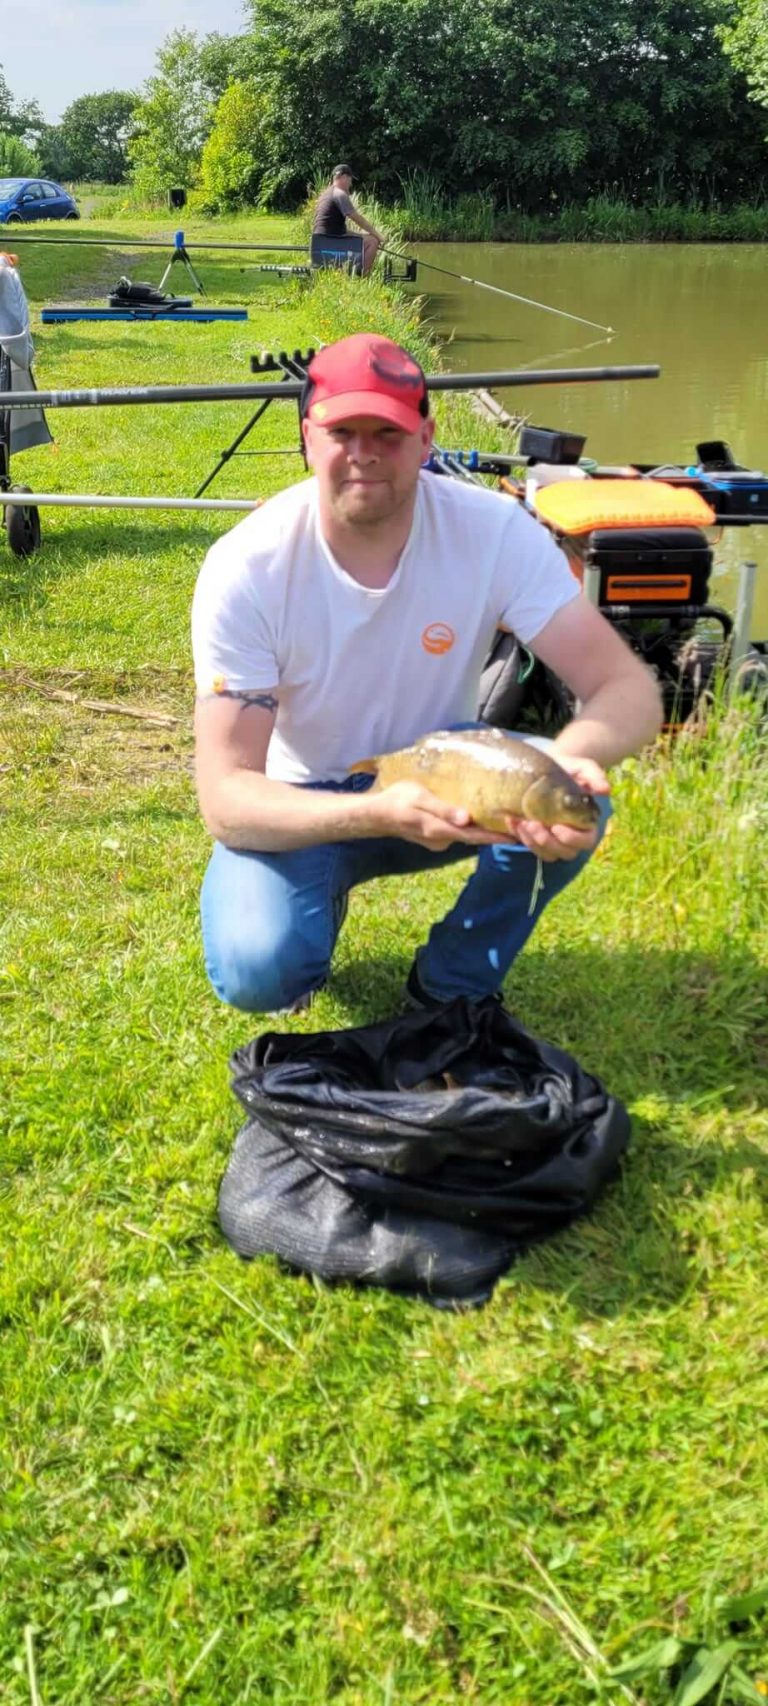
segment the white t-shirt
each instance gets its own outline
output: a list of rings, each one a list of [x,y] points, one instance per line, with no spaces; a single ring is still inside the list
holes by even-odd
[[[558,609],[580,594],[578,584],[550,534],[513,499],[424,471],[419,478],[413,526],[395,573],[383,591],[361,587],[335,560],[320,531],[315,478],[281,492],[216,541],[205,559],[194,594],[192,625],[196,686],[201,697],[225,690],[277,689],[279,704],[267,759],[267,775],[291,782],[342,780],[355,762],[407,745],[423,733],[476,718],[480,673],[498,625],[511,629],[523,643],[532,641]]]

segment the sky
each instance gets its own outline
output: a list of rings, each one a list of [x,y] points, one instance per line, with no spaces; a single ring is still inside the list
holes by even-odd
[[[47,122],[57,124],[65,108],[80,95],[139,88],[153,72],[156,51],[171,31],[185,26],[201,36],[214,32],[224,35],[243,33],[246,23],[241,0],[162,0],[0,0],[0,66],[14,101],[37,99]]]

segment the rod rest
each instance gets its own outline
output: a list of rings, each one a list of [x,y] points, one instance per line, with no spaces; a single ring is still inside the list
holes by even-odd
[[[315,348],[309,348],[305,355],[299,350],[295,350],[292,357],[288,356],[287,352],[281,350],[277,356],[265,351],[261,356],[252,355],[250,359],[250,371],[255,374],[284,371],[299,367],[305,371],[316,353]]]

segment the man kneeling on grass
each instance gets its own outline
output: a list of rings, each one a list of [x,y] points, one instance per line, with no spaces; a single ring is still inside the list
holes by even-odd
[[[436,869],[473,856],[468,881],[448,915],[434,922],[408,976],[407,993],[413,1005],[495,994],[546,905],[582,870],[602,833],[608,813],[606,768],[653,739],[661,720],[659,693],[649,671],[581,593],[562,553],[543,526],[510,498],[424,471],[434,433],[423,371],[406,351],[382,337],[359,333],[325,348],[312,360],[302,406],[304,445],[314,475],[277,495],[213,544],[200,574],[193,606],[198,791],[203,817],[216,842],[201,892],[207,973],[219,998],[247,1011],[299,1010],[326,980],[351,888],[376,877]],[[464,810],[408,780],[368,793],[369,776],[349,775],[355,761],[408,745],[424,733],[476,718],[480,672],[498,627],[510,629],[572,690],[580,710],[555,738],[557,762],[598,798],[601,821],[589,830],[510,819],[508,836],[483,831]],[[531,903],[538,860],[544,873]]]

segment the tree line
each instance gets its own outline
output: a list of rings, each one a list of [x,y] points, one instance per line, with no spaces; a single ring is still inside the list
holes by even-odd
[[[112,184],[125,183],[131,169],[127,143],[134,130],[134,115],[140,100],[136,93],[114,91],[82,96],[69,105],[57,126],[46,123],[37,101],[17,102],[10,91],[0,64],[0,175],[43,175],[57,179],[99,181]]]
[[[51,177],[133,184],[144,198],[163,197],[173,184],[194,190],[199,205],[222,210],[250,205],[295,207],[338,158],[349,159],[368,189],[388,201],[418,171],[448,197],[482,191],[499,205],[541,212],[611,192],[638,206],[669,199],[718,205],[764,198],[766,174],[765,107],[768,103],[768,17],[764,0],[562,0],[556,12],[542,0],[395,0],[244,0],[249,28],[236,37],[171,33],[157,54],[154,73],[141,90],[84,95],[67,107],[58,126],[46,124],[36,103],[15,103],[0,70],[0,173],[40,171]]]

